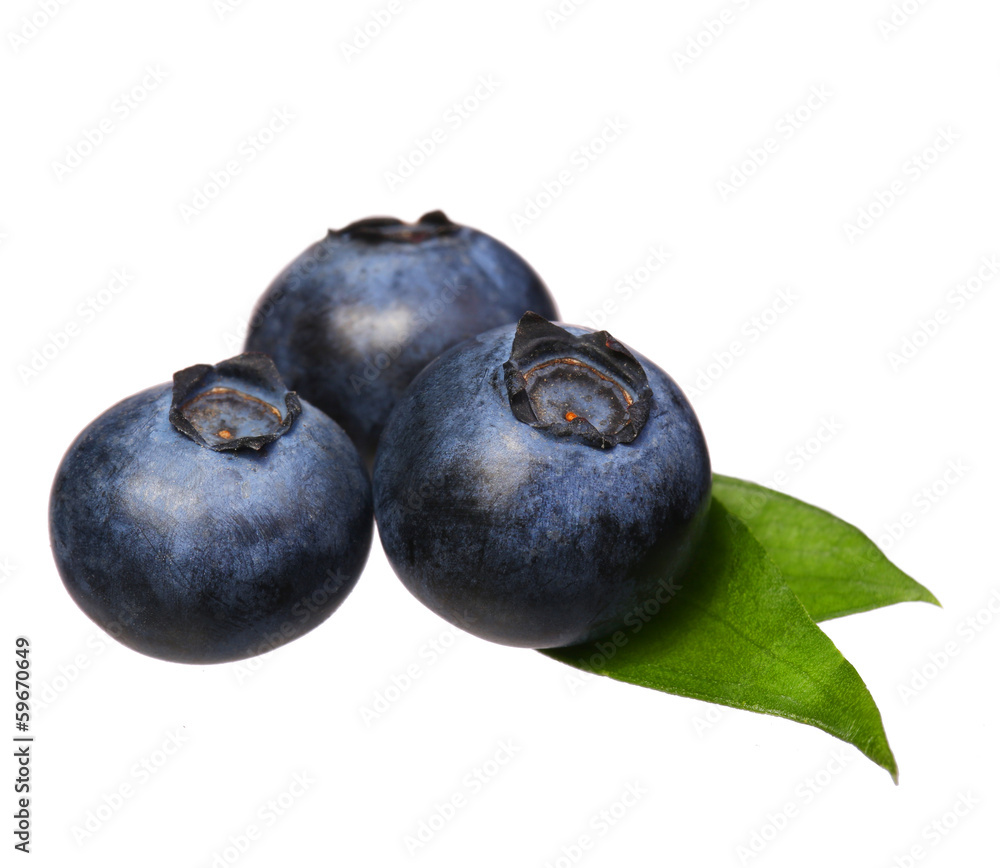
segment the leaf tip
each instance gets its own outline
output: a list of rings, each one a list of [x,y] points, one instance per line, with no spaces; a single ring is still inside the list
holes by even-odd
[[[899,769],[893,753],[887,744],[885,744],[885,751],[881,757],[877,758],[871,756],[875,761],[889,773],[895,786],[899,786]]]

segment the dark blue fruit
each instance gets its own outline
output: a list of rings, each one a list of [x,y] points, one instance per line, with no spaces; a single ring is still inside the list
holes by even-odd
[[[199,365],[177,372],[173,382],[150,388],[118,403],[90,424],[71,445],[57,472],[50,500],[50,531],[56,564],[68,592],[91,619],[126,645],[149,656],[187,663],[213,663],[239,659],[266,652],[308,632],[327,618],[352,589],[367,559],[372,535],[371,491],[365,468],[345,432],[328,417],[286,389],[270,359],[260,354],[244,354],[214,366]]]
[[[424,370],[397,405],[379,443],[373,477],[376,520],[387,557],[399,577],[416,597],[451,623],[484,638],[509,645],[540,648],[578,644],[648,620],[648,606],[669,600],[698,540],[710,500],[711,476],[707,447],[693,410],[673,380],[659,368],[606,333],[555,325],[530,312],[518,324],[494,329],[452,349]]]
[[[370,465],[382,429],[395,402],[423,367],[451,346],[494,327],[515,322],[527,308],[551,318],[557,318],[556,307],[540,278],[522,258],[497,240],[477,230],[451,222],[442,212],[435,210],[411,225],[393,218],[369,218],[330,233],[301,254],[273,282],[258,303],[251,320],[246,349],[270,354],[288,385],[343,426]]]

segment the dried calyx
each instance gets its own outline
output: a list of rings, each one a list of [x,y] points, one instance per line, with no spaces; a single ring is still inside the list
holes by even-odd
[[[417,222],[410,224],[393,217],[370,217],[352,223],[340,230],[330,230],[329,235],[361,240],[371,243],[383,243],[390,242],[415,244],[434,238],[454,233],[460,227],[449,219],[442,210],[425,213]]]
[[[529,311],[519,321],[508,360],[503,365],[504,379],[512,412],[518,420],[553,436],[566,437],[603,449],[633,441],[642,430],[648,417],[652,396],[645,371],[633,354],[606,331],[593,332],[578,336]]]
[[[176,429],[202,446],[217,451],[258,450],[287,433],[302,410],[297,394],[287,389],[270,357],[261,353],[244,353],[213,366],[203,364],[191,366],[176,373],[173,379],[173,392],[169,420]]]

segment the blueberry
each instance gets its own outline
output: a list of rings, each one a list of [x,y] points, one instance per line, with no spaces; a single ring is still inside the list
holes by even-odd
[[[196,365],[176,373],[172,382],[150,388],[116,404],[88,426],[71,445],[56,474],[50,501],[50,531],[56,564],[68,592],[88,616],[125,645],[150,656],[187,663],[211,663],[236,660],[268,651],[313,629],[337,608],[353,587],[368,557],[372,532],[371,493],[367,473],[349,438],[330,418],[286,389],[270,359],[261,354],[243,354],[214,366]]]
[[[420,370],[449,347],[494,327],[515,322],[527,308],[556,319],[556,308],[542,280],[521,257],[497,240],[477,230],[451,222],[440,210],[423,215],[414,225],[392,218],[368,218],[334,231],[302,253],[272,283],[253,312],[245,349],[270,354],[289,386],[344,426],[368,464],[372,460],[380,432],[395,402]]]
[[[702,431],[686,398],[668,374],[606,333],[555,325],[529,312],[518,324],[494,329],[454,348],[423,370],[393,411],[378,448],[373,475],[376,520],[384,549],[395,572],[417,598],[450,622],[483,638],[509,645],[540,648],[578,644],[643,622],[646,606],[669,599],[702,531],[711,493],[710,462]]]

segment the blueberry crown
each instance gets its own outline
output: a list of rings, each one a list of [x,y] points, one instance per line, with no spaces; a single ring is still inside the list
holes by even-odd
[[[374,244],[393,242],[397,243],[414,244],[454,233],[461,227],[453,222],[442,211],[436,210],[422,215],[416,223],[410,224],[393,217],[369,217],[352,223],[340,230],[330,230],[330,235],[343,238],[355,239]]]
[[[577,336],[534,313],[526,312],[518,323],[509,359],[503,365],[504,379],[512,412],[518,420],[553,436],[571,438],[588,445],[604,449],[631,442],[640,434],[648,417],[653,396],[645,370],[632,353],[605,330]]]
[[[258,450],[287,433],[302,409],[298,396],[287,389],[270,357],[262,353],[251,352],[239,355],[212,366],[204,364],[195,365],[174,373],[173,392],[169,420],[176,429],[202,446],[217,451]]]

